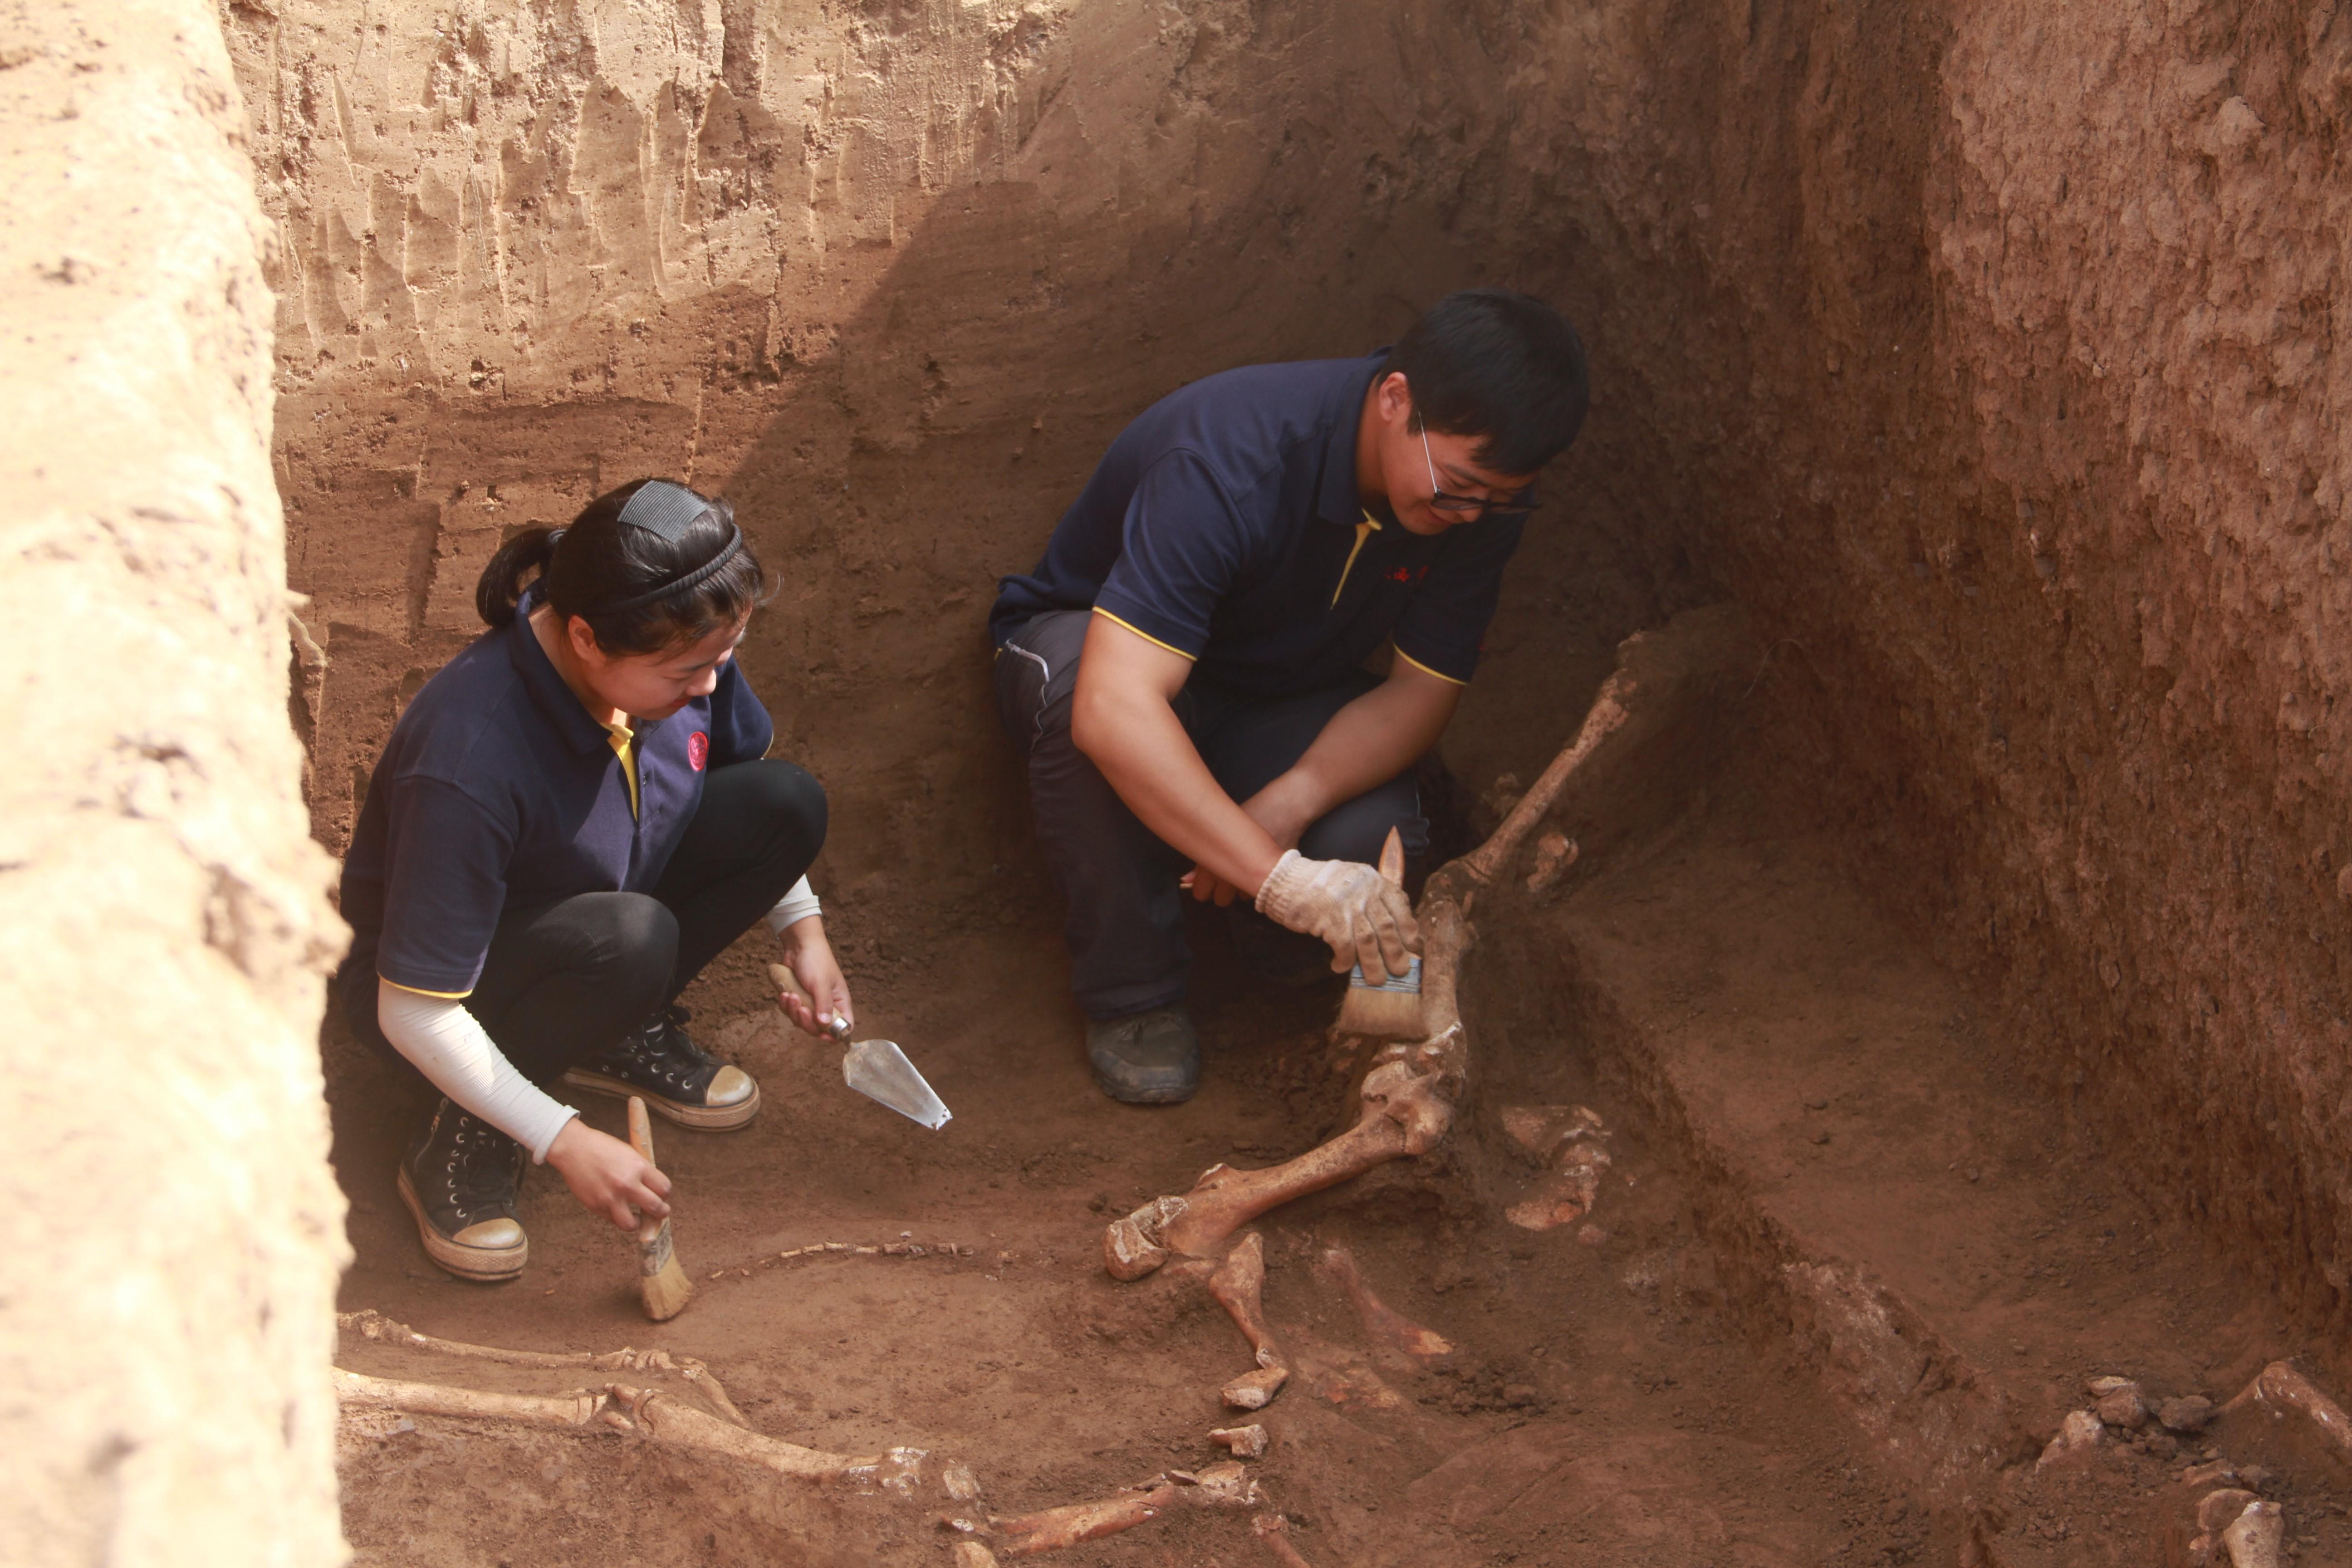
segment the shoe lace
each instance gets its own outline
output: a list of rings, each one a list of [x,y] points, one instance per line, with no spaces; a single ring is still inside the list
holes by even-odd
[[[499,1203],[509,1195],[519,1168],[520,1147],[514,1140],[467,1113],[459,1113],[451,1139],[449,1157],[444,1164],[452,1209],[462,1219],[475,1210]]]

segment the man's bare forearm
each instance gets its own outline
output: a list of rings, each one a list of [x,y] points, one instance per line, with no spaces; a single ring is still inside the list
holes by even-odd
[[[1297,763],[1254,798],[1252,814],[1261,820],[1272,818],[1276,838],[1287,844],[1323,814],[1402,773],[1434,745],[1457,706],[1462,688],[1399,660],[1397,672],[1377,688],[1359,697],[1335,713]]]

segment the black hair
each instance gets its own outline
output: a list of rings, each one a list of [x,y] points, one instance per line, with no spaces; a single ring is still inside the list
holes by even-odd
[[[1481,438],[1475,459],[1489,472],[1508,476],[1531,475],[1574,441],[1589,407],[1589,370],[1584,346],[1572,325],[1550,305],[1526,294],[1501,289],[1475,289],[1452,293],[1423,315],[1395,345],[1382,371],[1404,374],[1417,421],[1412,427]]]
[[[688,491],[705,509],[669,537],[652,529],[620,522],[623,509],[651,479],[639,479],[595,498],[565,528],[529,528],[503,543],[477,581],[476,605],[482,621],[495,627],[513,623],[528,574],[536,572],[545,600],[559,616],[586,620],[601,649],[614,655],[649,654],[697,641],[719,628],[740,621],[763,598],[766,578],[746,539],[739,543],[733,511],[729,502]],[[685,581],[725,553],[727,558],[698,581]],[[659,592],[670,581],[680,584],[673,593]]]

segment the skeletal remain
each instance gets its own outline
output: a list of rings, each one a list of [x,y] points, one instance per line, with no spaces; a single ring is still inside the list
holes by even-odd
[[[1381,1301],[1363,1278],[1350,1252],[1343,1246],[1334,1243],[1325,1247],[1318,1260],[1318,1268],[1344,1291],[1373,1337],[1410,1355],[1425,1360],[1452,1353],[1455,1347],[1440,1334],[1411,1320]]]
[[[2234,1521],[2249,1505],[2258,1500],[2254,1493],[2242,1489],[2225,1488],[2210,1492],[2198,1502],[2197,1516],[2200,1529],[2209,1533],[2217,1533]]]
[[[1538,837],[1533,858],[1533,867],[1525,882],[1528,892],[1539,897],[1549,891],[1578,858],[1579,850],[1575,841],[1558,832],[1549,832]]]
[[[2095,1398],[2095,1412],[2106,1426],[2134,1430],[2147,1423],[2149,1414],[2141,1389],[2135,1381],[2118,1376],[2101,1376],[2090,1380],[2086,1389]]]
[[[689,1383],[724,1419],[749,1430],[750,1425],[705,1363],[693,1357],[673,1355],[660,1349],[640,1351],[626,1347],[609,1352],[554,1352],[510,1350],[456,1342],[424,1334],[370,1308],[336,1316],[340,1329],[371,1341],[452,1356],[526,1367],[674,1372]]]
[[[2249,1503],[2235,1521],[2221,1531],[2220,1538],[2233,1568],[2279,1568],[2284,1529],[2283,1510],[2277,1502],[2260,1500]]]
[[[1255,1423],[1238,1427],[1213,1429],[1207,1434],[1210,1440],[1224,1447],[1237,1459],[1254,1459],[1263,1457],[1271,1443],[1265,1426]]]
[[[1583,1105],[1508,1106],[1500,1112],[1500,1121],[1507,1134],[1538,1161],[1549,1163],[1566,1142],[1589,1139],[1605,1139],[1608,1135],[1603,1121],[1597,1112]]]
[[[954,1542],[955,1568],[997,1568],[999,1558],[980,1542],[967,1539]]]
[[[1279,1513],[1256,1515],[1253,1520],[1253,1533],[1286,1568],[1312,1568],[1288,1540],[1288,1521]]]
[[[1597,1202],[1602,1176],[1612,1162],[1605,1150],[1591,1142],[1579,1142],[1565,1144],[1557,1156],[1554,1169],[1541,1179],[1524,1199],[1505,1211],[1505,1218],[1520,1228],[1539,1232],[1578,1221],[1590,1214]]]
[[[560,1396],[522,1395],[373,1377],[336,1368],[331,1370],[339,1401],[346,1409],[398,1411],[404,1414],[505,1421],[542,1427],[580,1430],[601,1425],[688,1450],[724,1454],[795,1479],[849,1479],[903,1493],[912,1490],[926,1455],[923,1449],[898,1447],[878,1455],[852,1457],[807,1448],[757,1434],[677,1402],[656,1391],[618,1383]]]
[[[2352,1420],[2340,1406],[2286,1362],[2270,1363],[2243,1390],[2222,1408],[2225,1415],[2251,1406],[2262,1407],[2278,1420],[2294,1412],[2310,1420],[2337,1456],[2352,1463]]]
[[[1118,1533],[1157,1518],[1174,1507],[1254,1507],[1264,1501],[1262,1491],[1239,1463],[1228,1460],[1211,1465],[1197,1472],[1169,1471],[1119,1497],[1095,1502],[1067,1505],[1009,1518],[992,1518],[990,1524],[1003,1540],[998,1555],[1017,1559],[1062,1549]]]
[[[1223,1400],[1233,1408],[1255,1411],[1268,1405],[1291,1374],[1279,1352],[1263,1311],[1264,1261],[1262,1238],[1255,1231],[1245,1234],[1209,1278],[1208,1288],[1212,1296],[1225,1309],[1252,1347],[1257,1369],[1228,1383],[1222,1391]]]
[[[2095,1446],[2101,1439],[2104,1428],[2096,1415],[2087,1409],[2071,1412],[2063,1418],[2059,1431],[2045,1447],[2037,1462],[2036,1470],[2048,1467],[2070,1455]]]
[[[1456,988],[1461,961],[1475,939],[1466,917],[1477,891],[1493,884],[1576,775],[1607,747],[1633,767],[1717,685],[1738,642],[1732,616],[1704,611],[1682,616],[1663,630],[1630,637],[1578,731],[1484,844],[1432,875],[1416,912],[1423,941],[1423,1040],[1389,1044],[1375,1054],[1360,1087],[1356,1121],[1343,1134],[1284,1164],[1246,1173],[1214,1165],[1185,1194],[1158,1197],[1108,1227],[1103,1247],[1107,1270],[1122,1281],[1141,1278],[1175,1257],[1214,1258],[1239,1229],[1276,1206],[1346,1181],[1396,1158],[1426,1153],[1446,1135],[1469,1070],[1469,1049],[1458,1010]]]

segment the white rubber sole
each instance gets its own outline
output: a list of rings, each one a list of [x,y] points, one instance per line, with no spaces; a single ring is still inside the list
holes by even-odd
[[[700,1131],[734,1131],[746,1125],[754,1118],[761,1101],[761,1092],[755,1079],[751,1080],[751,1094],[736,1105],[717,1108],[691,1105],[660,1097],[624,1080],[584,1068],[572,1068],[564,1073],[562,1081],[569,1087],[623,1099],[635,1096],[644,1099],[650,1111],[675,1124]]]
[[[445,1271],[459,1279],[478,1282],[499,1282],[519,1277],[528,1260],[528,1238],[509,1247],[491,1248],[467,1246],[439,1236],[426,1218],[404,1162],[397,1168],[396,1191],[415,1221],[423,1246],[431,1260]]]

